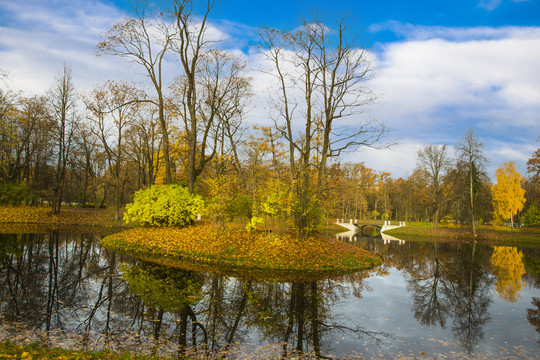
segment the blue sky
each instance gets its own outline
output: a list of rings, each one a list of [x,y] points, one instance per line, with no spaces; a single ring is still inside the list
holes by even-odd
[[[467,129],[472,128],[485,146],[484,151],[489,159],[488,174],[493,177],[495,169],[505,161],[516,161],[517,168],[525,175],[525,162],[539,146],[540,120],[540,0],[370,1],[360,0],[272,1],[222,0],[217,2],[211,17],[213,26],[230,39],[228,46],[243,53],[249,64],[258,64],[256,28],[262,25],[290,30],[300,25],[301,16],[316,8],[332,13],[347,11],[357,20],[355,31],[365,31],[370,38],[375,76],[366,84],[379,95],[377,103],[369,107],[364,115],[384,122],[390,130],[390,139],[398,144],[389,149],[379,150],[366,149],[347,155],[345,160],[365,162],[367,166],[379,171],[391,171],[394,177],[404,177],[410,174],[415,166],[416,152],[424,144],[447,144],[451,151]],[[92,53],[101,33],[130,12],[129,0],[0,0],[0,67],[10,75],[6,83],[0,85],[29,94],[43,94],[52,84],[65,62],[71,65],[78,88],[83,92],[109,79],[145,82],[139,70],[129,66],[120,59],[105,56],[95,57]],[[254,123],[265,121],[265,79],[256,74],[253,79],[256,92],[248,121]],[[168,69],[173,76],[177,68],[171,63]]]

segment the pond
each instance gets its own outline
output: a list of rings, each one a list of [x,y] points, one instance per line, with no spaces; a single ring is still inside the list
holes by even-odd
[[[540,358],[540,249],[423,242],[406,242],[391,238],[350,236],[339,237],[384,256],[384,265],[374,270],[310,282],[268,282],[169,268],[109,251],[98,244],[101,237],[88,234],[70,234],[53,232],[44,234],[0,235],[0,340],[9,339],[19,342],[42,341],[48,345],[94,350],[106,347],[116,350],[171,356],[193,353],[226,356],[232,358],[277,358],[298,356],[332,358]]]

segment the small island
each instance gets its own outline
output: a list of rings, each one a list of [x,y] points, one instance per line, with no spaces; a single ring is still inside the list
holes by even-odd
[[[352,245],[314,231],[302,236],[295,230],[282,230],[278,231],[258,230],[250,226],[244,227],[234,223],[218,224],[207,221],[195,221],[196,216],[203,210],[204,204],[201,198],[190,194],[185,187],[174,185],[167,186],[154,186],[136,193],[132,204],[127,205],[124,220],[142,225],[106,237],[101,241],[106,247],[132,254],[157,263],[194,270],[215,272],[225,270],[238,276],[252,277],[256,274],[265,274],[264,278],[273,277],[283,280],[291,277],[320,276],[324,277],[369,269],[382,264],[381,257],[357,246]]]

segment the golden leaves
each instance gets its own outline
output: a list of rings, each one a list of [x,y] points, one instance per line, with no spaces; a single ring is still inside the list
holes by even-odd
[[[216,264],[234,267],[276,270],[329,271],[342,271],[361,270],[379,265],[383,262],[378,256],[357,247],[332,238],[324,237],[318,234],[312,235],[303,241],[299,241],[294,232],[279,233],[248,232],[240,228],[231,227],[218,231],[209,224],[199,224],[184,228],[169,227],[165,228],[155,228],[151,227],[131,229],[108,237],[102,240],[105,246],[139,254],[175,257],[208,264]]]

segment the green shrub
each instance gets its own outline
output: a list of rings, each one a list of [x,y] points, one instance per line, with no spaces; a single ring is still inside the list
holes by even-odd
[[[529,207],[529,208],[525,213],[522,219],[523,219],[523,223],[527,226],[536,226],[540,225],[540,211],[539,207],[535,204],[534,204]]]
[[[202,212],[204,208],[204,202],[200,196],[190,194],[187,188],[177,185],[155,185],[147,189],[135,192],[133,203],[127,205],[124,217],[124,222],[136,222],[142,225],[165,226],[184,226],[193,223],[198,214]]]
[[[5,204],[18,205],[24,202],[25,203],[30,201],[32,197],[31,196],[28,187],[22,184],[21,185],[17,185],[9,183],[0,184],[0,204],[5,205]]]

